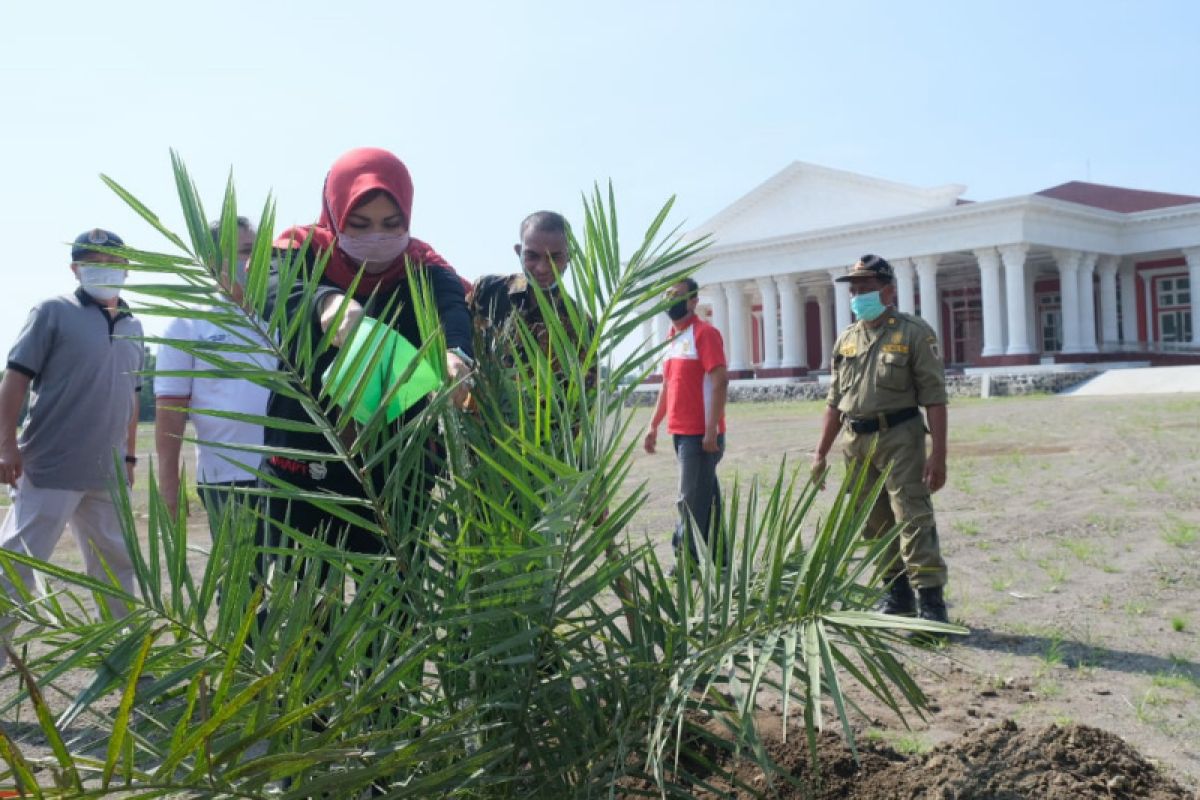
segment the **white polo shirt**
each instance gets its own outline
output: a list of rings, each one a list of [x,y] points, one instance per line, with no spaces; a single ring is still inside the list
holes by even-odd
[[[154,386],[155,397],[190,397],[190,408],[208,409],[263,416],[266,412],[269,390],[243,379],[163,376],[155,375]],[[246,466],[258,468],[261,457],[257,454],[210,444],[197,444],[197,483],[222,483],[255,479]],[[191,414],[196,439],[203,441],[260,446],[263,442],[263,426],[202,414]],[[236,343],[259,340],[251,329],[246,329],[243,338],[205,320],[178,318],[170,323],[163,337],[168,339]],[[156,369],[160,371],[192,370],[201,371],[214,368],[205,361],[164,343],[158,350]],[[257,364],[265,368],[275,368],[275,359],[264,354],[225,352],[221,356],[231,361]]]

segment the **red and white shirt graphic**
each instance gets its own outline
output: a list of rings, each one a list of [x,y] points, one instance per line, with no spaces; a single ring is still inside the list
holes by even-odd
[[[727,365],[722,336],[715,327],[694,316],[683,329],[672,328],[664,359],[663,372],[667,400],[666,417],[668,433],[679,435],[704,435],[707,421],[712,414],[712,370]],[[718,433],[725,433],[725,422],[723,414],[718,421]]]

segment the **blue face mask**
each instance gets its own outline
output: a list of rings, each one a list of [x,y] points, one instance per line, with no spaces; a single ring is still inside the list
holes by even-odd
[[[881,300],[879,290],[853,296],[850,300],[851,309],[857,319],[869,322],[874,320],[884,313],[886,307]]]

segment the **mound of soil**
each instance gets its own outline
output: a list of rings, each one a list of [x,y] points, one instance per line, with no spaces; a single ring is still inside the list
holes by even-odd
[[[715,783],[719,797],[753,797],[754,793],[736,787],[750,787],[768,797],[867,800],[1155,800],[1189,800],[1193,795],[1161,772],[1118,737],[1103,730],[1081,725],[1023,730],[1012,720],[972,731],[923,755],[905,756],[879,743],[861,742],[858,764],[839,736],[828,732],[820,740],[821,782],[811,794],[804,787],[812,784],[808,748],[802,734],[783,743],[777,740],[768,744],[769,754],[791,781],[777,777],[769,789],[763,773],[753,764],[741,764],[733,771],[734,781]]]

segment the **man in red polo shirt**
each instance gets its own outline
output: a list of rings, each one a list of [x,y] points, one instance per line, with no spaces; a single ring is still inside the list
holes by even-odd
[[[722,336],[717,329],[697,317],[698,284],[689,278],[674,285],[667,293],[674,301],[667,311],[672,320],[672,329],[663,364],[663,383],[644,443],[646,453],[655,454],[659,426],[665,417],[680,467],[678,506],[681,518],[672,541],[677,560],[685,536],[691,556],[698,559],[699,553],[694,538],[686,535],[689,517],[718,565],[728,564],[731,556],[729,542],[720,537],[721,497],[715,470],[723,455],[725,443],[725,424],[724,417],[728,380]]]

